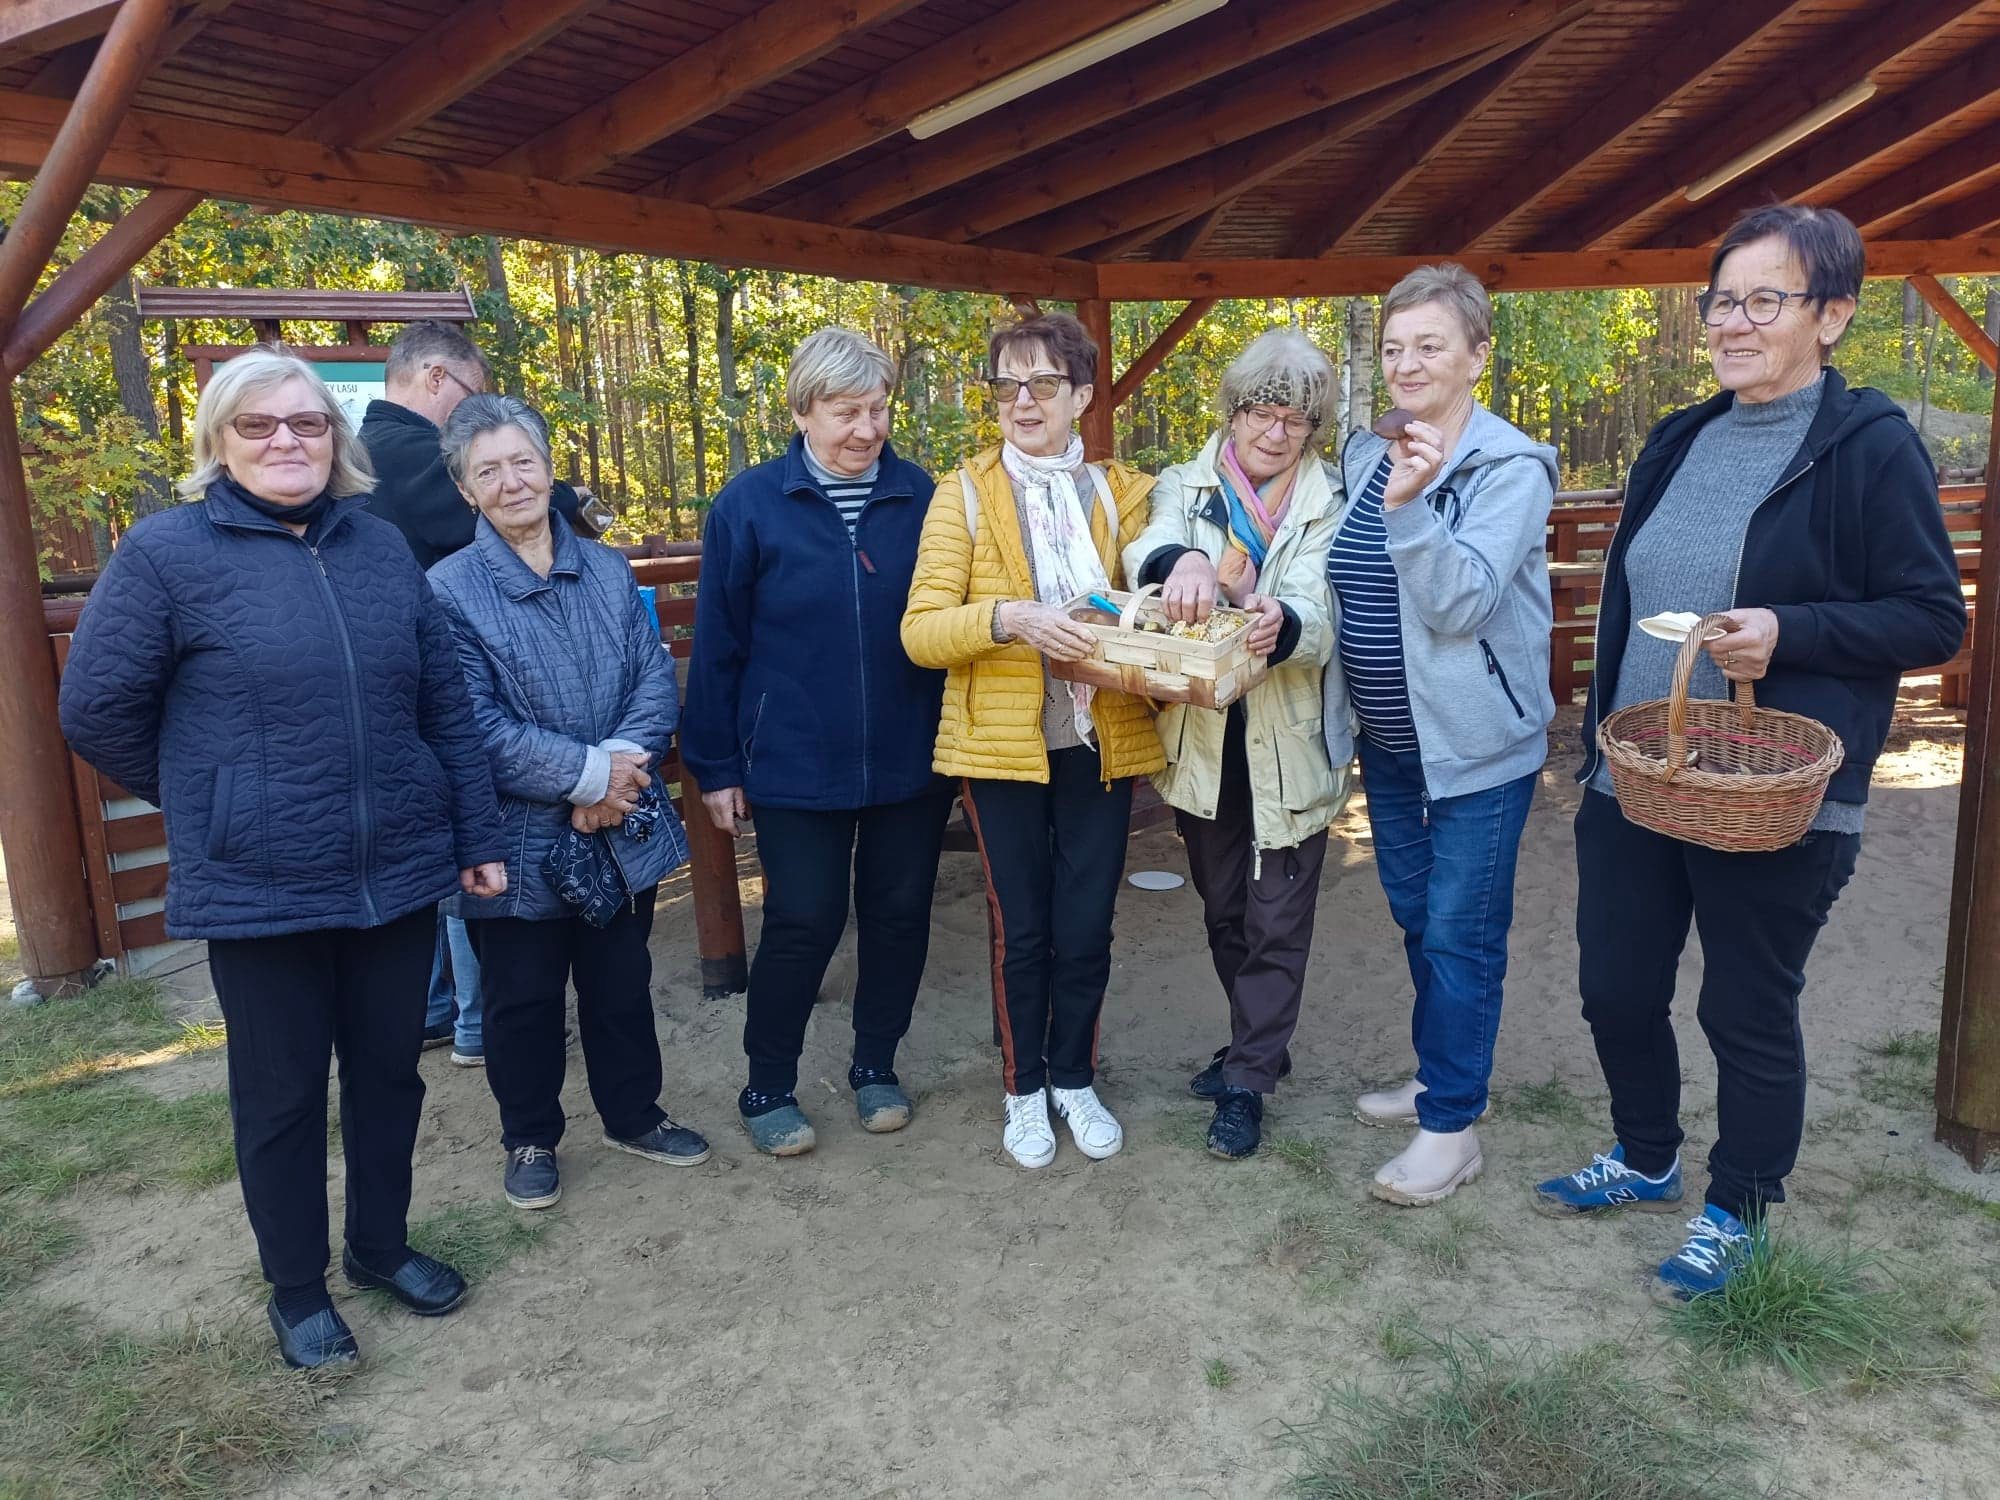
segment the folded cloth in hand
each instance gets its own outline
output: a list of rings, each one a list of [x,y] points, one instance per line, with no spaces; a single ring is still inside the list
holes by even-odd
[[[629,888],[617,850],[621,840],[640,845],[661,834],[682,844],[670,868],[686,860],[685,837],[677,818],[670,815],[656,781],[640,791],[636,804],[617,828],[589,833],[566,827],[551,847],[542,869],[560,899],[593,927],[606,927],[620,905],[637,894]]]

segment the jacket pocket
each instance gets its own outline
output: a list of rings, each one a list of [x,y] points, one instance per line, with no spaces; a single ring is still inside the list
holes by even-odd
[[[756,742],[769,695],[767,691],[759,695],[750,726],[744,739],[743,749],[744,757],[744,768],[746,779],[754,764]]]
[[[1486,639],[1478,638],[1478,645],[1483,655],[1488,675],[1496,681],[1517,719],[1523,719],[1527,717],[1524,707],[1516,695],[1496,654]]]
[[[237,767],[229,762],[217,767],[214,776],[208,823],[206,854],[212,860],[221,861],[229,859],[234,845],[232,822],[239,796]]]
[[[1288,812],[1311,813],[1329,804],[1335,792],[1333,771],[1324,741],[1316,723],[1308,735],[1284,725],[1276,726],[1271,733],[1279,802]]]

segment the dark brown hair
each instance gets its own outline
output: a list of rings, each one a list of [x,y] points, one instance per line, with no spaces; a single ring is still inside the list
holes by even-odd
[[[1006,353],[1046,352],[1054,366],[1061,369],[1075,386],[1094,385],[1100,353],[1093,339],[1074,316],[1060,312],[1039,314],[996,329],[989,339],[989,371],[997,373],[999,361]]]
[[[1853,222],[1837,210],[1802,204],[1769,204],[1749,211],[1736,221],[1716,247],[1710,265],[1709,282],[1712,287],[1727,256],[1740,247],[1772,236],[1782,239],[1805,273],[1807,299],[1822,304],[1833,299],[1859,299],[1865,272],[1865,246]]]

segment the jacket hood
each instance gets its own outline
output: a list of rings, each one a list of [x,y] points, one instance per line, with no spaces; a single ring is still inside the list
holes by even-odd
[[[363,416],[363,425],[385,422],[425,430],[434,437],[440,432],[440,428],[428,418],[400,404],[381,398],[370,399]]]
[[[1878,421],[1909,423],[1908,415],[1884,393],[1872,387],[1849,387],[1838,370],[1828,365],[1823,372],[1824,391],[1802,449],[1813,460]],[[1725,389],[1707,400],[1663,419],[1655,435],[1665,444],[1687,438],[1691,429],[1700,427],[1732,408],[1738,397]]]

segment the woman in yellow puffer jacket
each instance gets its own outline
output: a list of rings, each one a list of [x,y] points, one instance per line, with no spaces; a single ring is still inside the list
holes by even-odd
[[[1086,465],[1074,423],[1093,398],[1099,351],[1081,325],[1067,314],[1048,314],[999,329],[989,343],[992,388],[1004,441],[939,482],[924,524],[901,638],[913,663],[948,671],[934,767],[961,780],[962,800],[980,848],[995,939],[994,996],[1000,1020],[1007,1118],[1002,1145],[1023,1168],[1045,1166],[1057,1150],[1046,1088],[1084,1155],[1103,1160],[1122,1147],[1122,1131],[1093,1088],[1099,1016],[1110,969],[1111,922],[1124,859],[1134,777],[1162,770],[1166,761],[1146,703],[1127,694],[1054,679],[1042,657],[1074,661],[1088,654],[1092,637],[1056,606],[1077,595],[1120,585],[1120,553],[1145,527],[1150,479],[1120,464]]]

